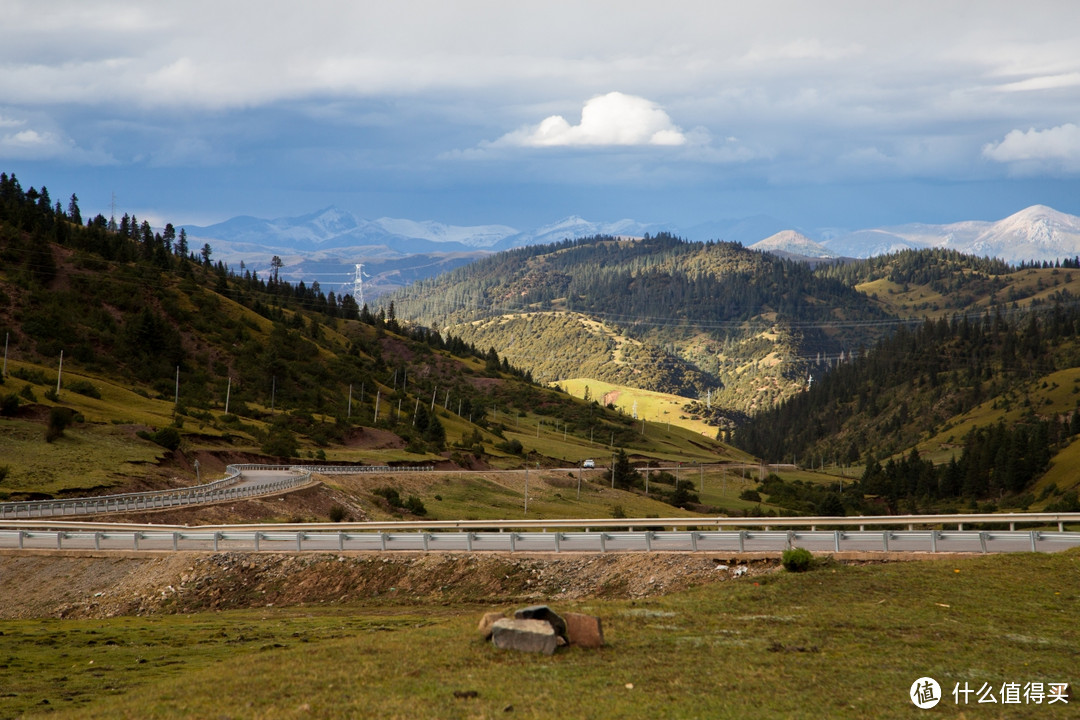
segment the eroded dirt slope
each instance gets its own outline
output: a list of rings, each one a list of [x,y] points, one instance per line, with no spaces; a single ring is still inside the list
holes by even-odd
[[[532,556],[484,554],[371,554],[167,553],[159,554],[31,553],[13,551],[0,553],[0,617],[100,617],[252,607],[352,602],[377,599],[403,603],[418,599],[453,602],[542,601],[596,597],[640,598],[702,584],[732,580],[736,565],[727,558],[684,554],[637,554]],[[750,560],[741,582],[754,575],[772,571],[776,561]]]

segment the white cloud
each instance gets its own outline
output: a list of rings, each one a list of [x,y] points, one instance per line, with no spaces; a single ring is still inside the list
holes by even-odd
[[[34,160],[63,159],[79,164],[101,165],[113,163],[114,159],[106,153],[97,150],[89,151],[79,147],[76,142],[47,119],[39,118],[23,119],[0,114],[0,160]]]
[[[687,143],[687,137],[658,104],[641,97],[614,92],[589,99],[582,108],[580,124],[572,125],[561,115],[549,116],[537,125],[525,127],[505,135],[494,142],[494,146],[550,147],[559,146],[679,146]]]
[[[1061,125],[1043,130],[1030,129],[1026,131],[1015,129],[1008,133],[1001,142],[986,144],[982,150],[984,156],[997,162],[1021,164],[1025,167],[1052,165],[1068,170],[1080,170],[1080,126],[1070,123]]]

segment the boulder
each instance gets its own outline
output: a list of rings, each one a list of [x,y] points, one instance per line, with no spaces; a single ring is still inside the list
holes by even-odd
[[[492,626],[492,641],[495,646],[501,649],[510,649],[525,652],[539,652],[549,655],[553,654],[557,646],[557,635],[551,624],[545,620],[503,618],[495,621]]]
[[[478,631],[485,641],[490,639],[492,634],[492,626],[497,620],[506,618],[505,613],[499,612],[487,612],[482,617],[478,625]]]
[[[531,619],[544,621],[549,623],[554,630],[556,635],[568,640],[566,622],[562,617],[545,605],[537,605],[516,610],[514,616],[517,619]]]
[[[585,648],[598,648],[604,646],[604,641],[601,618],[581,613],[566,613],[564,616],[569,644]]]

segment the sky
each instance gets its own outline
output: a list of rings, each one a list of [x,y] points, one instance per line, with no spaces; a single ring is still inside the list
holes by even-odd
[[[301,215],[333,204],[365,218],[395,217],[462,225],[501,224],[527,230],[575,214],[594,221],[634,220],[682,226],[766,214],[797,228],[858,228],[900,223],[999,219],[1035,203],[1080,216],[1080,3],[1065,0],[901,2],[758,0],[644,3],[548,0],[542,3],[467,0],[283,1],[0,0],[0,170],[16,174],[24,187],[45,185],[63,205],[77,192],[83,214],[131,212],[154,223],[207,224],[244,214],[268,218]]]

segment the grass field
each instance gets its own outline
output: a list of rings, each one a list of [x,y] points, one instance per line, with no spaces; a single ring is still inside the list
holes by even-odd
[[[583,397],[587,386],[591,397],[601,403],[607,397],[611,397],[611,403],[628,415],[632,414],[635,404],[637,408],[637,417],[645,419],[648,424],[666,427],[668,424],[685,428],[697,434],[712,438],[716,438],[717,428],[702,421],[692,419],[682,408],[692,399],[675,395],[640,389],[587,378],[560,380],[557,384],[570,394],[579,397]]]
[[[1076,703],[1001,705],[1003,683],[1080,683],[1080,633],[1074,620],[1080,605],[1080,552],[1062,554],[945,558],[914,562],[851,566],[826,563],[804,574],[778,572],[722,582],[648,600],[596,600],[555,606],[556,610],[589,612],[602,617],[608,646],[600,650],[565,649],[549,657],[497,650],[474,634],[477,619],[489,606],[356,599],[349,604],[94,620],[44,619],[0,622],[0,717],[51,718],[728,718],[917,717],[921,712],[908,699],[909,686],[922,675],[935,678],[944,690],[937,717],[1075,718]],[[957,683],[978,689],[989,683],[1000,703],[958,707],[951,692]]]

